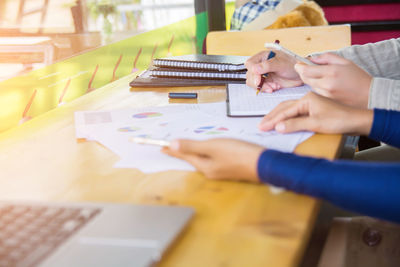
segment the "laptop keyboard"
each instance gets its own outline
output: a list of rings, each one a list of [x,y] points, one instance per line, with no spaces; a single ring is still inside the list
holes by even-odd
[[[56,206],[34,205],[18,205],[0,204],[0,267],[23,266],[35,266],[48,255],[52,252],[78,230],[86,224],[100,212],[101,208],[85,207],[68,207]]]

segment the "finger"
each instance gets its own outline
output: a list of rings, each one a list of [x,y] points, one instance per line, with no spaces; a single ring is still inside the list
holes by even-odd
[[[315,91],[317,93],[320,95],[330,98],[334,97],[333,96],[331,92],[327,87],[328,81],[327,83],[326,79],[313,79],[309,78],[311,79],[305,79],[307,80],[303,82],[305,83],[312,87]]]
[[[275,131],[282,133],[288,133],[300,131],[314,131],[315,125],[315,119],[312,118],[307,116],[301,116],[303,117],[298,117],[289,119],[278,123],[275,127]]]
[[[269,82],[268,84],[271,88],[272,90],[268,93],[271,93],[277,90],[277,86],[276,83],[272,82]]]
[[[281,85],[275,82],[273,82],[271,86],[272,88],[273,86],[273,91],[276,91],[281,89],[283,87]]]
[[[207,170],[207,166],[209,166],[210,158],[191,154],[185,154],[184,156],[179,159],[181,159],[186,161],[190,164],[194,166],[197,170],[203,173]]]
[[[179,158],[182,158],[184,154],[180,152],[177,150],[172,149],[169,147],[163,147],[161,150],[161,152],[167,154],[167,155]]]
[[[246,85],[255,89],[257,89],[261,82],[262,77],[261,75],[252,73],[248,71],[246,74]]]
[[[247,71],[246,78],[246,85],[252,88],[256,89],[261,79],[261,76],[259,75],[253,75],[248,72]]]
[[[262,91],[261,89],[262,92],[271,93],[274,91],[272,84],[269,82],[265,82],[262,87]]]
[[[265,115],[261,122],[259,124],[259,129],[263,131],[268,131],[274,129],[277,122],[278,123],[282,119],[281,115],[285,110],[294,105],[295,105],[296,101],[294,100],[290,100],[292,101],[286,101],[281,103],[276,107],[269,113]]]
[[[266,115],[264,116],[263,120],[268,121],[268,120],[271,121],[275,118],[283,111],[292,105],[296,104],[295,103],[295,100],[288,100],[290,101],[285,101],[281,103],[277,106],[271,111]]]
[[[337,64],[342,65],[350,63],[348,62],[350,61],[338,55],[331,53],[324,53],[324,54],[316,56],[311,57],[311,61],[317,64]]]
[[[171,141],[170,148],[172,150],[180,152],[178,153],[189,154],[193,154],[201,156],[206,156],[210,153],[207,152],[213,151],[213,146],[209,144],[211,142],[205,141],[200,141],[184,139],[179,139],[181,140],[175,140]]]
[[[271,76],[269,74],[265,79],[264,77],[264,81],[261,86],[261,92],[263,92],[272,93],[277,87],[276,83],[272,82],[268,82],[273,80],[269,77]],[[261,77],[262,76],[258,75],[253,78],[253,83],[251,83],[249,79],[246,80],[246,84],[251,87],[256,88],[258,88],[260,85],[261,81]],[[251,75],[247,76],[250,77],[250,76]],[[252,79],[251,77],[250,79]]]
[[[272,82],[271,75],[267,75],[265,76],[264,74],[264,82],[261,88],[262,93],[263,92],[272,93],[274,89],[273,88],[273,84],[270,82]]]
[[[324,77],[328,74],[330,70],[330,66],[326,65],[327,66],[322,65],[314,66],[307,65],[300,63],[296,63],[298,64],[295,64],[294,68],[304,82],[308,79],[313,78],[315,79]]]
[[[193,154],[187,154],[177,151],[169,149],[171,148],[164,147],[161,151],[164,153],[169,155],[183,160],[194,166],[195,168],[201,172],[204,172],[209,163],[210,159],[210,158]]]
[[[273,118],[271,118],[269,122],[259,125],[260,129],[265,131],[266,128],[269,128],[274,127],[276,130],[276,127],[280,122],[285,121],[289,119],[309,114],[309,109],[308,100],[310,97],[306,95],[306,96],[285,106],[283,104],[283,108],[277,111]]]

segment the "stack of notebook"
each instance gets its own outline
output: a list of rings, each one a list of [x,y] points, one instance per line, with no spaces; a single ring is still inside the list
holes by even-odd
[[[165,58],[154,59],[149,69],[144,72],[129,84],[133,87],[164,87],[187,86],[195,86],[222,85],[230,83],[245,83],[246,77],[246,68],[244,64],[248,57],[238,56],[214,55],[194,54],[196,55],[188,55]]]

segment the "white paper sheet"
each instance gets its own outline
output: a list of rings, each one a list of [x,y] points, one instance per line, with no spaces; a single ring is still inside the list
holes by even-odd
[[[287,100],[299,99],[312,89],[308,85],[300,86],[301,87],[286,88],[276,91],[272,93],[268,93],[260,92],[257,96],[256,90],[244,84],[228,84],[228,95],[229,115],[234,116],[262,116],[266,114],[274,108],[280,103]]]
[[[133,137],[144,137],[168,140],[183,138],[198,140],[204,140],[212,138],[234,138],[258,144],[269,148],[291,153],[299,143],[310,137],[313,133],[303,132],[283,135],[275,132],[260,132],[257,126],[262,118],[230,118],[225,115],[225,103],[214,103],[212,104],[184,105],[174,105],[163,107],[155,107],[143,109],[132,109],[111,111],[79,112],[75,114],[77,129],[77,137],[83,137],[89,140],[97,141],[118,155],[122,159],[114,166],[121,168],[137,168],[144,172],[154,172],[170,170],[194,170],[194,168],[186,162],[166,155],[160,152],[160,147],[132,143],[129,139]]]

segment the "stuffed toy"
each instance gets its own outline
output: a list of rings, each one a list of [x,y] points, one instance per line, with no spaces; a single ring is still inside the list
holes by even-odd
[[[321,7],[317,3],[313,1],[303,0],[303,3],[292,11],[286,14],[281,16],[271,25],[265,28],[270,29],[275,29],[293,27],[311,26],[315,26],[328,25],[328,23],[325,18],[324,13]]]
[[[293,27],[329,25],[328,24],[322,9],[316,2],[307,0],[263,0],[255,1],[237,0],[237,7],[233,15],[231,27],[232,30],[250,30],[275,29]]]

